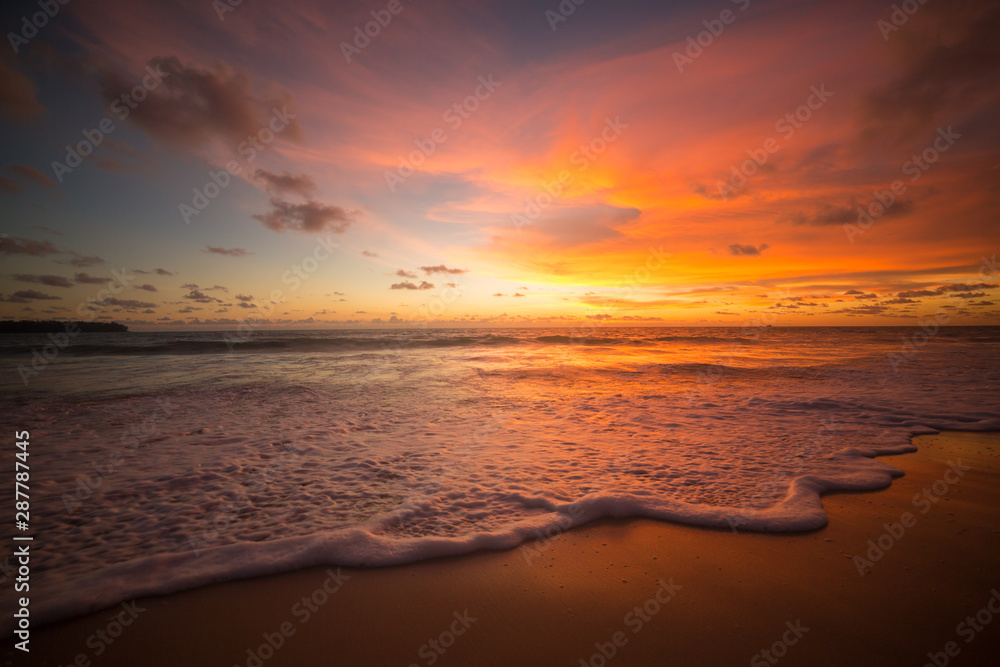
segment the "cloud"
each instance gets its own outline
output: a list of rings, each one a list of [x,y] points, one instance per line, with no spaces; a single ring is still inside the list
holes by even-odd
[[[38,241],[17,237],[2,237],[0,240],[0,254],[18,255],[41,256],[60,252],[50,241]]]
[[[782,214],[778,219],[779,222],[790,222],[795,225],[826,226],[839,225],[857,222],[859,217],[858,205],[853,203],[846,206],[835,206],[828,203],[822,203],[810,213],[802,211]],[[911,212],[915,209],[914,203],[910,200],[899,199],[886,209],[881,217],[889,218],[902,216]]]
[[[228,248],[218,247],[207,245],[203,252],[235,257],[242,257],[254,254],[242,248]]]
[[[863,130],[861,139],[874,144],[897,143],[934,130],[944,112],[957,108],[969,112],[990,102],[1000,80],[1000,39],[1000,5],[990,0],[970,0],[965,2],[923,6],[904,28],[888,33],[888,42],[902,63],[903,70],[900,76],[862,97]]]
[[[216,302],[221,303],[221,300],[210,296],[197,289],[191,289],[191,291],[182,298],[192,300],[199,303],[212,303]]]
[[[953,283],[940,286],[935,290],[937,294],[942,294],[950,292],[967,292],[984,289],[992,289],[1000,286],[999,284],[979,283],[970,284],[964,283]]]
[[[155,269],[155,271],[158,275],[167,276],[172,276],[175,274],[174,273],[167,270],[160,268]]]
[[[86,273],[82,272],[74,275],[75,281],[80,284],[100,284],[109,282],[110,278],[96,276],[92,276]]]
[[[758,256],[770,246],[766,243],[759,246],[739,244],[729,244],[728,249],[730,254],[736,256]]]
[[[30,80],[22,74],[6,66],[4,62],[0,61],[0,114],[10,119],[22,122],[35,120],[41,117],[45,112],[45,107],[37,101],[37,86]]]
[[[78,268],[82,268],[104,263],[104,260],[98,256],[85,256],[73,251],[63,251],[64,254],[70,255],[69,259],[64,259],[56,260],[57,263],[70,265]]]
[[[62,276],[50,275],[20,274],[13,274],[13,278],[18,281],[41,284],[49,286],[70,288],[68,287],[73,287],[73,283],[68,279]]]
[[[8,194],[19,194],[25,191],[26,187],[22,184],[18,182],[1,175],[0,176],[0,190]]]
[[[60,297],[48,295],[34,290],[24,290],[15,292],[12,297],[16,298],[38,300],[58,300]]]
[[[394,274],[399,277],[412,279],[416,279],[418,277],[415,273],[407,271],[400,269]]]
[[[54,187],[55,183],[50,177],[36,168],[25,165],[11,165],[9,170],[23,179],[31,181],[45,188],[49,188]]]
[[[431,266],[426,266],[418,267],[428,275],[440,273],[455,275],[467,273],[468,269],[449,268],[442,264],[441,265]]]
[[[325,204],[311,200],[303,204],[294,204],[277,198],[273,198],[269,201],[273,209],[267,213],[252,216],[274,231],[283,232],[289,229],[295,231],[315,233],[326,230],[336,233],[343,233],[353,221],[348,211],[339,207]]]
[[[302,141],[302,130],[294,116],[294,101],[290,94],[282,92],[267,95],[257,94],[247,73],[221,62],[209,69],[193,65],[184,65],[176,56],[153,57],[149,62],[150,69],[163,73],[162,81],[151,90],[145,100],[130,111],[128,119],[152,137],[167,145],[201,149],[218,140],[233,150],[249,137],[256,137],[274,118],[274,109],[288,112],[287,125],[279,135],[293,141]],[[106,73],[100,83],[102,96],[108,105],[134,87],[134,75],[124,76],[117,73]]]
[[[267,191],[277,195],[284,194],[297,194],[307,198],[316,192],[316,185],[312,178],[305,174],[293,175],[287,172],[278,174],[259,168],[254,174],[254,178],[263,182]]]
[[[896,296],[900,298],[905,298],[924,297],[935,296],[938,292],[927,290],[907,290],[898,292]]]
[[[408,281],[404,281],[402,282],[391,285],[390,289],[395,290],[421,290],[434,289],[435,284],[423,281],[418,285]]]
[[[154,308],[157,304],[130,299],[120,299],[113,297],[104,301],[103,304],[116,306],[128,309],[135,309]]]
[[[360,253],[364,256],[373,258],[378,257],[377,253],[366,250],[364,250]]]
[[[136,287],[138,289],[150,292],[157,292],[158,290],[156,287],[150,284],[144,284]]]

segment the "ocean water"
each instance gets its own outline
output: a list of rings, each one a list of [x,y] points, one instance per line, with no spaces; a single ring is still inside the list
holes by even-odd
[[[379,566],[491,548],[512,548],[600,517],[641,516],[735,530],[790,531],[818,528],[827,521],[819,497],[824,490],[884,488],[901,471],[873,455],[912,451],[910,436],[942,429],[1000,430],[1000,328],[598,328],[588,329],[513,329],[254,332],[236,339],[224,333],[81,334],[44,364],[37,357],[51,341],[45,335],[0,337],[2,415],[9,453],[3,457],[3,475],[13,477],[14,431],[30,430],[32,569],[32,613],[36,623],[70,616],[139,596],[312,565]],[[3,557],[14,551],[8,538]]]

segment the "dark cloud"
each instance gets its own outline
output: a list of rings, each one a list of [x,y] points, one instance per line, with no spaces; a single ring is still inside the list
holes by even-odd
[[[396,276],[404,278],[415,279],[418,277],[415,273],[407,271],[401,269],[396,271]]]
[[[897,297],[902,298],[908,298],[935,296],[938,292],[927,290],[907,290],[905,291],[901,291],[896,294]]]
[[[297,194],[307,198],[316,192],[316,185],[312,178],[305,174],[293,175],[287,172],[278,174],[258,168],[253,177],[263,182],[267,191],[277,195],[286,194]]]
[[[947,112],[957,109],[976,110],[991,99],[1000,82],[1000,5],[992,0],[966,0],[962,2],[923,5],[901,29],[888,33],[888,44],[902,65],[902,72],[898,77],[868,93],[863,99],[863,140],[881,145],[899,143],[933,131]]]
[[[455,275],[467,273],[467,269],[449,268],[442,264],[442,265],[418,267],[428,275],[440,273]]]
[[[22,184],[18,182],[1,175],[0,176],[0,190],[8,194],[19,194],[25,191],[26,187]]]
[[[221,304],[221,300],[206,294],[200,290],[196,289],[193,289],[183,298],[192,300],[198,303],[213,303],[217,302]]]
[[[0,61],[0,113],[9,119],[22,122],[36,120],[46,113],[45,107],[37,101],[37,86],[22,74],[8,67],[4,62]]]
[[[70,288],[68,287],[73,287],[73,283],[68,279],[62,276],[50,275],[20,274],[13,274],[13,278],[20,282],[25,282],[41,284],[49,286]]]
[[[418,285],[408,281],[404,281],[402,282],[391,285],[390,289],[395,290],[421,290],[434,289],[435,284],[423,281]]]
[[[869,304],[869,305],[849,307],[833,311],[831,313],[836,314],[859,315],[877,315],[885,313],[888,309],[886,306],[878,304]]]
[[[64,251],[64,254],[68,255],[69,259],[62,259],[56,260],[57,263],[70,265],[79,268],[83,268],[99,264],[103,264],[104,260],[98,256],[85,256],[75,252],[76,251]]]
[[[822,203],[810,212],[803,211],[787,212],[779,216],[778,222],[790,222],[795,225],[824,226],[840,225],[850,223],[857,223],[859,216],[859,204],[853,202],[849,205],[838,206],[827,203]],[[902,216],[913,211],[916,207],[911,200],[897,200],[880,217],[889,218]]]
[[[940,286],[935,290],[938,294],[942,294],[952,292],[968,292],[976,290],[991,289],[998,287],[998,284],[981,283],[974,283],[970,284],[966,283],[953,283]]]
[[[167,276],[172,276],[175,274],[174,273],[161,268],[158,268],[154,270],[158,275]]]
[[[120,299],[113,297],[102,302],[106,305],[116,306],[127,309],[135,309],[154,308],[157,304],[130,299]]]
[[[54,187],[55,183],[50,177],[36,168],[25,165],[11,165],[9,170],[23,179],[31,181],[45,188],[49,188]]]
[[[100,284],[109,282],[110,278],[96,276],[92,276],[83,272],[74,274],[74,280],[80,284]]]
[[[301,127],[294,118],[294,101],[288,93],[262,94],[256,92],[247,73],[220,62],[211,68],[183,64],[176,56],[154,58],[148,62],[150,70],[162,72],[162,81],[151,90],[147,98],[129,113],[128,119],[154,138],[168,145],[202,149],[217,140],[234,149],[250,137],[255,137],[275,119],[275,110],[288,113],[287,125],[279,135],[292,141],[302,141]],[[101,82],[101,94],[108,105],[134,87],[136,76],[107,73]]]
[[[266,213],[252,216],[274,231],[282,232],[289,230],[314,233],[326,230],[336,233],[343,233],[353,221],[349,212],[342,208],[313,201],[309,201],[303,204],[295,204],[274,197],[270,201],[273,210]]]
[[[156,287],[150,284],[144,284],[136,287],[138,289],[150,292],[157,292],[158,290]]]
[[[255,254],[242,248],[226,248],[207,245],[203,252],[235,257],[241,257]]]
[[[12,297],[16,298],[38,300],[58,300],[60,297],[48,295],[34,290],[24,290],[15,292]]]
[[[729,244],[728,249],[730,254],[736,256],[758,256],[770,246],[766,243],[759,246],[739,244]]]
[[[0,237],[0,254],[18,255],[41,256],[60,252],[50,241],[38,241],[17,237]]]

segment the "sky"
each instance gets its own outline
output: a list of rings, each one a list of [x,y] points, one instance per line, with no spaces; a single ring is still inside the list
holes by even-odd
[[[7,3],[2,11],[0,203],[0,318],[114,320],[138,330],[230,329],[249,322],[284,328],[396,326],[660,326],[837,325],[1000,324],[997,254],[1000,238],[1000,5],[990,1],[906,2],[720,0],[714,3],[589,0],[438,2],[427,0],[340,2],[40,0]]]

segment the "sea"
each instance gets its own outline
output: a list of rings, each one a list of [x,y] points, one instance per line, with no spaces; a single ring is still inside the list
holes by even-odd
[[[1000,327],[939,327],[932,321],[913,327],[546,328],[110,333],[0,335],[4,496],[12,508],[17,432],[29,431],[30,523],[22,532],[11,522],[1,555],[5,588],[16,571],[12,535],[31,535],[31,609],[35,623],[71,617],[134,598],[315,565],[388,566],[485,549],[525,548],[600,517],[644,517],[732,531],[806,531],[826,525],[821,493],[882,489],[902,472],[880,456],[914,451],[910,437],[944,429],[1000,431]]]

